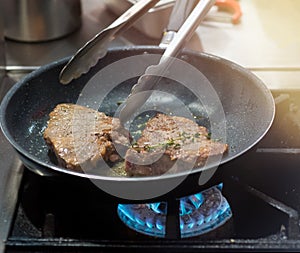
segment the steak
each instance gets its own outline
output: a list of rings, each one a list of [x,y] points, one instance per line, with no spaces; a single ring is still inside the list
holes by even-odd
[[[121,127],[119,120],[89,108],[74,104],[58,104],[49,115],[50,117],[48,124],[43,136],[47,144],[56,156],[59,165],[72,170],[79,171],[83,171],[82,167],[87,168],[95,168],[100,161],[115,162],[121,159],[121,158],[117,150],[123,150],[125,154],[129,144],[129,134],[125,129]]]
[[[210,139],[207,129],[191,120],[186,118],[175,116],[170,116],[159,113],[147,122],[145,127],[141,134],[140,138],[127,150],[125,158],[125,170],[129,176],[155,176],[167,173],[179,172],[185,170],[203,166],[209,157],[215,157],[224,154],[228,149],[228,145]]]

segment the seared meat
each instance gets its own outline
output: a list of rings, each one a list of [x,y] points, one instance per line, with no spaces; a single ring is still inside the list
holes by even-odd
[[[107,116],[103,113],[81,106],[73,104],[58,104],[50,114],[50,118],[44,133],[44,138],[46,142],[55,155],[59,164],[63,167],[77,171],[81,171],[88,168],[95,168],[100,161],[115,162],[122,159],[117,151],[126,152],[125,161],[125,169],[128,175],[133,176],[141,176],[160,175],[166,173],[172,168],[172,172],[177,172],[196,167],[203,166],[209,157],[224,154],[228,149],[228,145],[210,140],[207,129],[186,118],[174,116],[169,116],[162,114],[158,114],[147,122],[146,126],[137,142],[130,145],[129,141],[130,139],[128,131],[121,126],[118,119]]]
[[[69,169],[78,171],[82,171],[82,165],[86,168],[91,168],[95,167],[102,157],[106,161],[116,162],[120,157],[116,150],[117,144],[121,148],[127,148],[129,143],[128,139],[128,133],[125,129],[121,127],[118,119],[107,116],[104,113],[93,110],[89,108],[73,104],[58,104],[50,114],[50,119],[44,133],[44,138],[51,149],[54,153],[60,165]]]
[[[167,172],[172,168],[172,172],[176,172],[203,166],[209,157],[211,157],[224,154],[228,149],[228,145],[211,140],[210,139],[206,128],[197,124],[191,120],[181,117],[173,116],[169,116],[162,114],[157,114],[156,116],[148,121],[145,128],[142,133],[141,137],[127,151],[125,159],[126,162],[125,167],[126,172],[132,176],[149,176],[160,175]]]

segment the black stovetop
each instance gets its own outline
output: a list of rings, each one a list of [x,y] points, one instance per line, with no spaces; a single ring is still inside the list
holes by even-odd
[[[9,236],[6,242],[6,252],[115,252],[119,250],[127,252],[139,252],[144,251],[171,252],[223,251],[260,250],[300,250],[299,214],[300,210],[300,137],[299,132],[300,124],[298,108],[300,104],[300,91],[291,90],[273,91],[276,104],[276,115],[274,123],[267,135],[254,147],[245,154],[220,168],[223,174],[223,194],[229,202],[233,214],[231,219],[219,228],[201,236],[181,239],[165,239],[146,236],[131,230],[122,223],[117,215],[117,204],[102,200],[96,192],[74,185],[45,178],[31,172],[25,168],[14,218]]]

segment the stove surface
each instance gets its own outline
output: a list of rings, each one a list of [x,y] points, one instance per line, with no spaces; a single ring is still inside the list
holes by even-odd
[[[300,189],[299,182],[300,146],[298,107],[300,103],[300,91],[284,91],[272,92],[277,103],[277,112],[274,123],[267,135],[258,144],[245,154],[218,169],[223,172],[223,194],[227,199],[232,211],[232,219],[219,228],[205,234],[189,238],[175,239],[167,239],[143,235],[128,228],[119,218],[117,212],[117,204],[102,199],[96,188],[81,188],[74,184],[54,180],[36,175],[25,168],[19,195],[19,199],[12,224],[12,228],[5,244],[7,252],[70,252],[106,252],[120,250],[127,252],[131,251],[185,252],[218,250],[226,251],[239,250],[300,250],[299,214],[300,210]]]

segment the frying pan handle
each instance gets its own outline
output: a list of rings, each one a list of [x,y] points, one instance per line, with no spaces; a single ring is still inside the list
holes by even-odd
[[[169,20],[169,22],[165,31],[163,34],[163,37],[159,46],[163,48],[167,47],[172,40],[175,35],[179,30],[188,17],[195,6],[196,4],[199,0],[176,0],[171,14]]]

